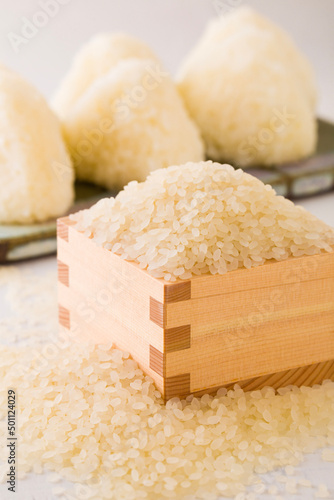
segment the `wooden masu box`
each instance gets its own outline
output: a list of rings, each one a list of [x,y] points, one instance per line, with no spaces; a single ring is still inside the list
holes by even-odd
[[[268,385],[277,388],[291,384],[310,385],[334,378],[334,252],[270,263],[248,270],[238,270],[222,275],[207,275],[172,283],[152,277],[137,266],[100,247],[75,229],[69,218],[61,218],[58,224],[59,324],[81,342],[106,343],[112,342],[121,349],[129,352],[146,374],[152,377],[165,400],[177,396],[182,397],[191,393],[202,394],[237,382],[247,391]]]

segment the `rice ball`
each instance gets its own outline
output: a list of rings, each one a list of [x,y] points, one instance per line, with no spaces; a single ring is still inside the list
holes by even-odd
[[[183,64],[178,75],[178,86],[191,116],[199,127],[205,142],[208,156],[216,160],[230,161],[241,166],[277,164],[296,160],[309,155],[315,150],[317,131],[315,115],[316,92],[313,72],[308,62],[295,46],[289,36],[272,23],[249,8],[243,7],[210,23],[202,38]]]
[[[81,49],[74,59],[71,69],[62,82],[52,101],[52,105],[58,115],[64,118],[71,110],[77,101],[97,78],[99,78],[106,74],[121,61],[129,58],[148,59],[156,59],[155,55],[147,45],[137,39],[122,33],[114,34],[99,34],[95,36],[87,43]]]
[[[76,71],[67,80],[72,80],[74,93],[75,82],[80,80],[79,76],[82,72],[84,82],[78,89],[75,99],[70,91],[67,99],[62,98],[66,111],[59,104],[59,97],[53,102],[62,117],[64,136],[72,156],[78,179],[89,181],[111,189],[120,188],[133,179],[142,181],[153,170],[189,160],[196,161],[203,160],[204,148],[198,129],[189,117],[182,100],[173,81],[154,56],[138,41],[138,48],[133,40],[123,37],[120,47],[117,52],[116,42],[119,38],[110,38],[105,51],[105,57],[97,52],[97,62],[91,70],[93,48],[107,42],[102,37],[88,45],[86,56],[84,49],[76,66]],[[85,78],[85,67],[89,76]],[[108,60],[110,68],[108,72]]]
[[[31,223],[59,216],[66,212],[73,202],[74,196],[74,176],[72,164],[62,137],[60,123],[41,94],[28,83],[15,73],[5,68],[0,68],[0,173],[1,177],[0,196],[0,223]]]

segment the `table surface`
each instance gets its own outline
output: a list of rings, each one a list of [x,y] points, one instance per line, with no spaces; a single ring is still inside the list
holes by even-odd
[[[144,39],[154,47],[168,69],[174,72],[183,58],[200,34],[208,19],[216,15],[214,5],[220,5],[227,11],[242,4],[243,0],[225,0],[219,3],[212,0],[171,0],[159,4],[153,0],[134,0],[81,2],[79,7],[79,0],[63,1],[59,13],[42,28],[15,54],[8,40],[8,33],[21,33],[23,15],[30,19],[40,8],[35,0],[1,0],[0,33],[6,41],[0,45],[0,60],[26,77],[46,95],[51,95],[60,79],[68,67],[75,51],[93,34],[100,31],[122,30]],[[284,27],[294,38],[314,66],[319,86],[319,116],[334,120],[334,65],[328,63],[334,61],[334,41],[332,25],[334,14],[334,2],[330,0],[289,0],[289,6],[273,0],[249,0],[248,3]],[[0,485],[0,500],[57,500],[51,493],[52,488],[44,476],[32,476],[18,484],[18,492],[14,495],[8,492],[5,485]],[[319,453],[307,457],[297,470],[315,484],[324,483],[334,491],[333,463],[322,463]],[[304,200],[298,202],[330,225],[334,226],[334,193]],[[29,268],[41,274],[56,267],[56,257],[49,257],[20,264],[20,268]],[[301,490],[302,496],[296,497],[281,493],[284,499],[295,498],[314,499],[314,490]],[[0,317],[4,317],[7,313],[0,293]],[[264,479],[269,483],[274,482],[275,474],[267,474]],[[260,496],[265,500],[270,497]]]

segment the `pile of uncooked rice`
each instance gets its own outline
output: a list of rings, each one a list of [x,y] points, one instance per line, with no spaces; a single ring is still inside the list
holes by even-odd
[[[277,196],[273,188],[241,170],[235,170],[232,166],[207,161],[160,169],[150,174],[145,182],[130,182],[115,198],[103,199],[91,208],[70,216],[77,222],[76,227],[90,237],[99,245],[119,255],[124,259],[137,262],[153,276],[173,281],[207,273],[222,274],[242,267],[249,268],[260,265],[271,259],[280,261],[292,256],[312,255],[325,251],[331,251],[334,244],[334,230],[304,209],[281,196]]]
[[[285,466],[298,465],[304,453],[309,453],[320,447],[334,444],[334,383],[329,382],[314,388],[299,388],[281,389],[277,394],[270,388],[245,394],[238,386],[229,391],[221,389],[216,397],[206,395],[201,398],[188,397],[186,401],[170,400],[165,407],[151,379],[145,376],[128,354],[108,346],[90,347],[72,345],[62,350],[52,359],[36,354],[33,358],[28,351],[3,350],[0,363],[1,385],[0,406],[2,410],[1,418],[5,416],[7,387],[17,387],[20,414],[18,418],[21,439],[19,443],[19,473],[52,471],[58,474],[53,480],[67,479],[86,492],[86,496],[76,498],[128,500],[166,498],[216,499],[218,495],[230,496],[247,491],[246,486],[253,486],[250,490],[259,493],[267,491],[257,474]],[[334,460],[334,452],[328,448],[324,453],[324,459]],[[0,458],[6,460],[6,447],[2,445]],[[1,441],[5,440],[4,425],[1,430]],[[65,490],[61,487],[54,490],[62,495]],[[1,469],[3,477],[7,471],[6,466]]]
[[[315,498],[332,498],[332,493],[324,483],[313,485],[310,480],[300,475],[295,467],[302,461],[303,455],[321,449],[323,461],[334,462],[334,383],[329,381],[312,388],[289,387],[276,392],[271,388],[245,393],[237,386],[232,390],[221,389],[216,396],[190,397],[186,400],[172,399],[165,406],[150,377],[145,376],[128,354],[110,346],[89,347],[74,343],[70,338],[45,338],[40,330],[40,340],[34,329],[35,347],[2,347],[0,355],[0,461],[0,481],[5,482],[8,471],[6,442],[7,436],[7,388],[16,388],[19,415],[18,470],[20,485],[24,489],[22,480],[28,472],[41,473],[46,470],[50,481],[54,483],[53,494],[64,500],[125,500],[172,498],[192,500],[234,496],[235,500],[258,500],[264,493],[276,500],[282,500],[288,494],[303,492],[312,487]],[[57,301],[51,285],[57,281],[54,275],[43,291],[39,281],[39,291],[30,293],[31,304],[38,304],[42,295],[49,294]],[[23,287],[23,293],[28,299],[29,289],[26,278],[17,273],[11,273],[12,286]],[[273,483],[268,484],[259,474],[276,469]],[[17,323],[30,315],[26,310],[21,317],[18,311]],[[54,321],[55,311],[50,307],[50,321]],[[64,479],[74,482],[70,490]],[[33,291],[35,281],[32,277],[30,287]],[[26,335],[30,328],[22,327]],[[3,273],[0,268],[0,285]],[[30,314],[35,317],[35,307]]]
[[[0,296],[4,298],[6,305],[6,315],[0,318],[0,344],[11,345],[32,346],[43,341],[45,343],[55,340],[58,335],[58,323],[57,284],[54,271],[44,271],[38,275],[28,270],[21,271],[18,267],[11,267],[0,267]]]

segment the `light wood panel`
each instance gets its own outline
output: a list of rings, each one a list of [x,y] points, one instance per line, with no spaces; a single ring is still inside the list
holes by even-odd
[[[186,324],[196,325],[214,323],[219,319],[223,320],[225,324],[232,323],[241,317],[246,318],[246,322],[257,324],[272,319],[279,320],[287,315],[304,317],[312,308],[319,312],[334,308],[334,278],[326,278],[316,279],[301,283],[283,284],[271,287],[261,288],[260,284],[254,289],[207,297],[192,299],[188,301],[166,304],[166,310],[165,327],[171,328]]]
[[[222,275],[209,276],[209,275],[194,277],[191,281],[191,298],[201,298],[214,295],[223,295],[243,291],[269,287],[285,284],[301,283],[315,279],[334,278],[334,253],[323,253],[315,256],[306,256],[295,258],[291,258],[281,262],[271,261],[255,268],[247,269],[241,269]]]

